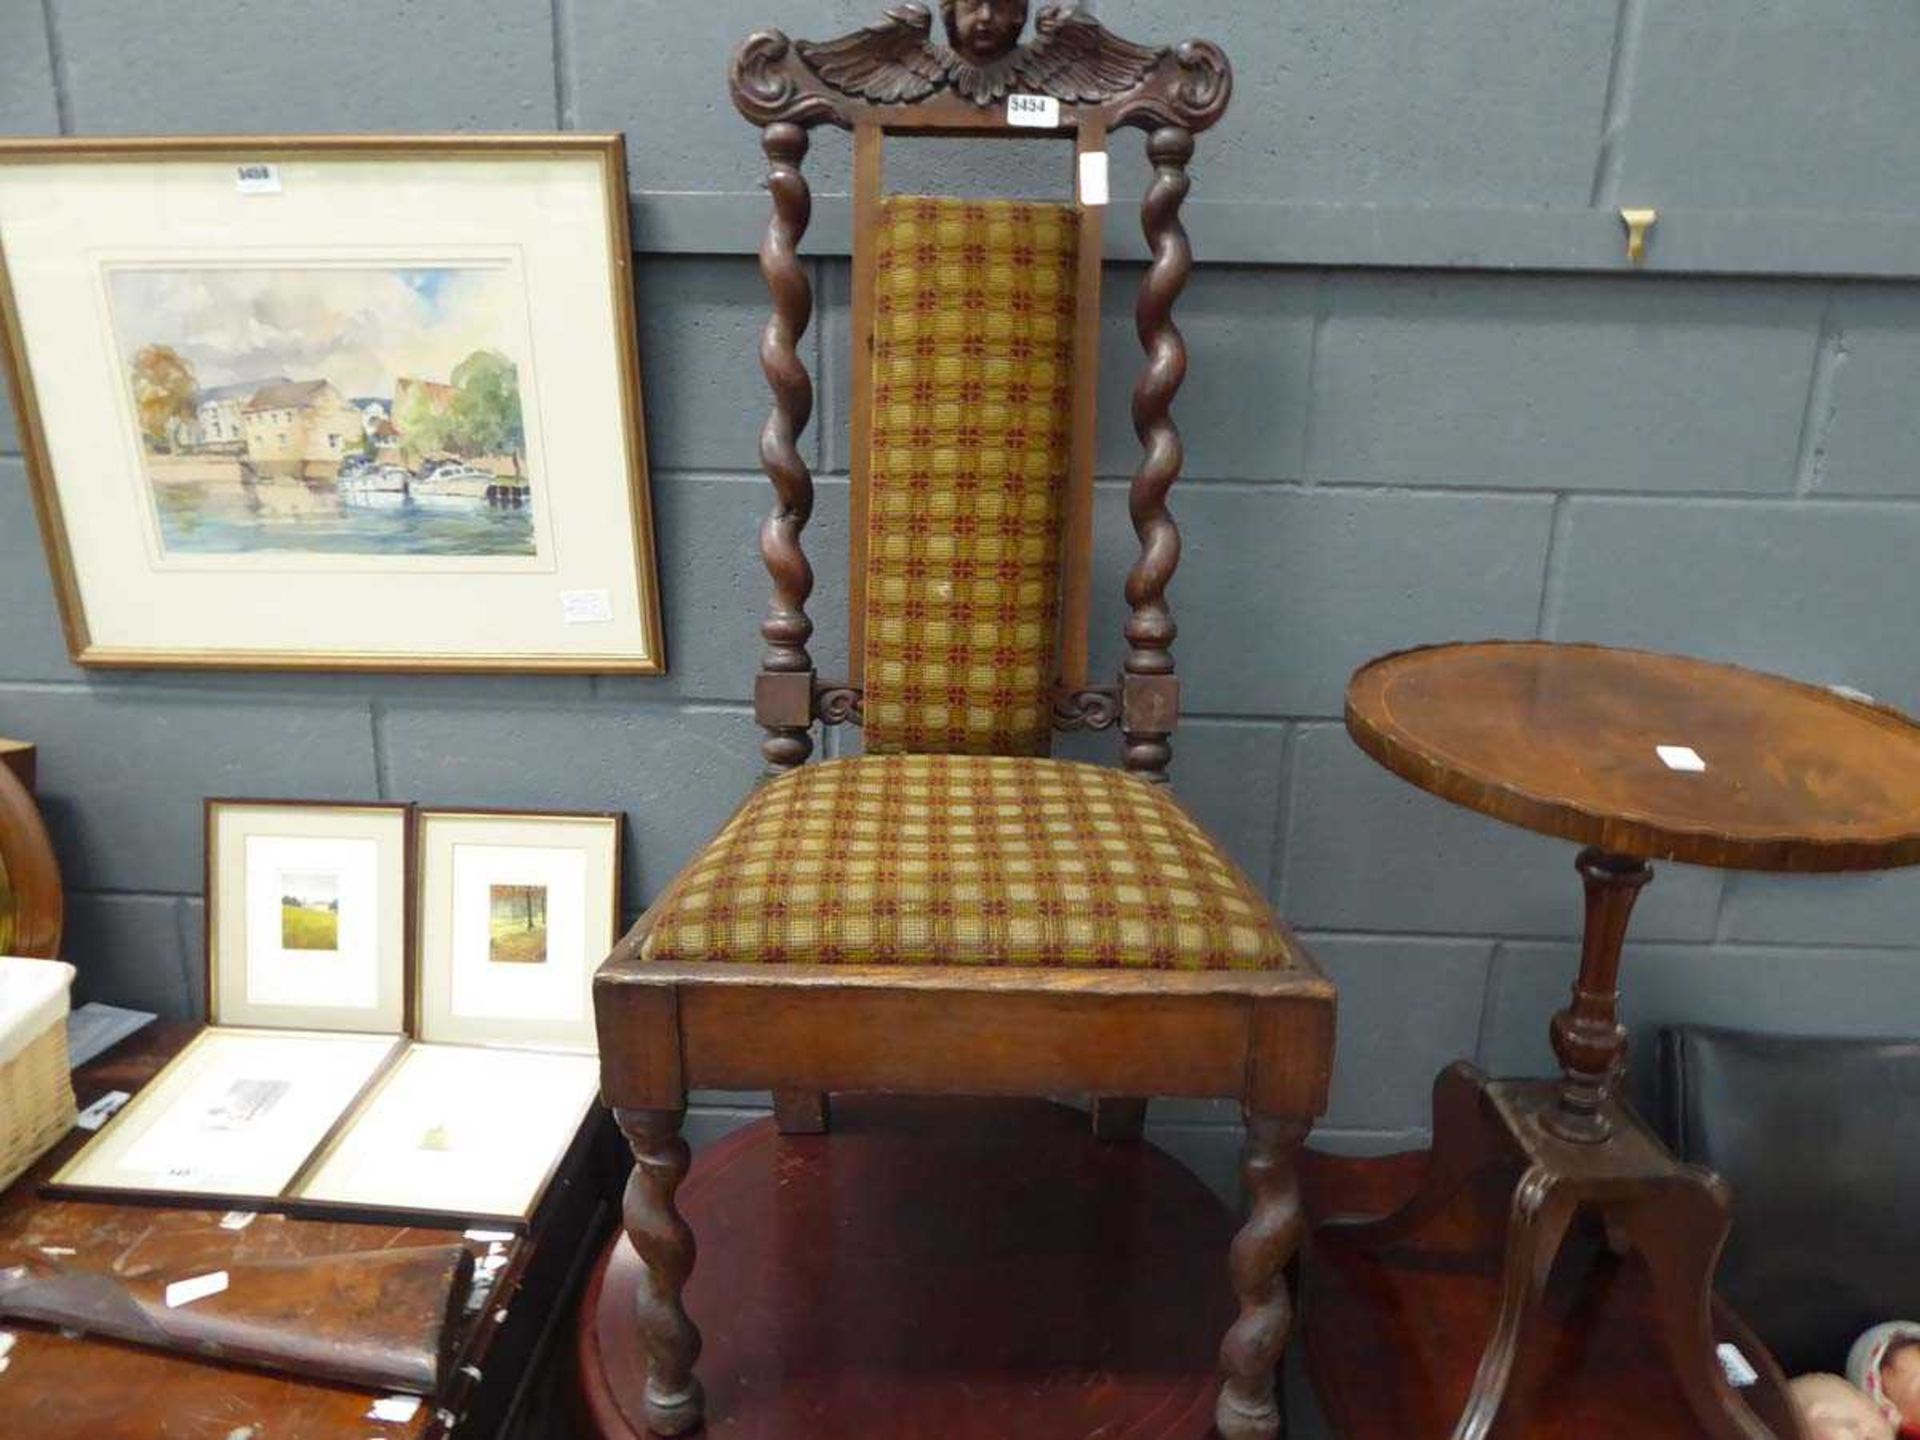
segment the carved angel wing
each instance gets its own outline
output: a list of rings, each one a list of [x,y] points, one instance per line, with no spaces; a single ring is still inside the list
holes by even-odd
[[[890,5],[882,22],[828,42],[796,42],[798,55],[832,88],[877,104],[913,103],[931,94],[946,81],[945,58],[930,44],[931,12],[920,3]]]
[[[1124,93],[1139,85],[1160,61],[1165,51],[1136,44],[1110,33],[1091,14],[1063,5],[1048,5],[1037,16],[1035,39],[1018,54],[1013,70],[1019,86],[1072,103],[1099,103]]]

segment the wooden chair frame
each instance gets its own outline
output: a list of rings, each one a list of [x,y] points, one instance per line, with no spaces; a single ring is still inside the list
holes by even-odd
[[[36,753],[33,746],[0,739],[0,859],[12,897],[13,921],[10,953],[37,958],[58,958],[63,934],[64,894],[57,859],[32,791]]]
[[[1179,558],[1179,536],[1165,503],[1183,457],[1170,411],[1187,359],[1171,310],[1192,268],[1180,215],[1194,135],[1220,118],[1232,88],[1226,57],[1204,41],[1153,51],[1109,36],[1091,17],[1051,7],[1039,17],[1040,36],[971,82],[927,80],[944,59],[924,44],[932,18],[922,5],[895,4],[882,24],[815,48],[768,29],[750,36],[733,58],[735,105],[761,129],[773,214],[760,255],[774,307],[759,353],[775,402],[760,439],[763,464],[778,497],[759,538],[773,586],[755,700],[769,775],[807,762],[813,725],[860,719],[874,240],[885,135],[1036,136],[1007,124],[995,75],[1059,101],[1059,129],[1078,155],[1100,152],[1118,128],[1144,128],[1155,171],[1141,213],[1152,256],[1136,312],[1147,361],[1132,407],[1145,452],[1129,497],[1141,551],[1127,578],[1127,653],[1116,685],[1089,685],[1087,667],[1102,210],[1080,206],[1074,404],[1063,550],[1062,639],[1053,708],[1057,728],[1120,728],[1127,769],[1164,783],[1179,703],[1165,590]],[[1262,972],[659,963],[641,958],[650,913],[624,938],[595,979],[603,1093],[636,1157],[623,1208],[626,1233],[645,1266],[636,1323],[649,1364],[645,1418],[657,1433],[679,1435],[702,1422],[703,1396],[693,1371],[700,1339],[681,1302],[695,1244],[673,1198],[691,1163],[681,1131],[688,1089],[773,1090],[783,1131],[824,1131],[829,1091],[1095,1096],[1095,1130],[1110,1139],[1138,1137],[1148,1095],[1239,1099],[1247,1122],[1244,1174],[1251,1212],[1232,1247],[1229,1270],[1241,1311],[1222,1343],[1218,1430],[1229,1440],[1278,1434],[1275,1369],[1293,1324],[1284,1272],[1304,1236],[1295,1156],[1330,1087],[1336,994],[1289,934],[1290,966]],[[848,680],[822,683],[809,652],[812,572],[800,542],[813,505],[813,479],[797,443],[812,413],[813,384],[798,350],[814,301],[797,248],[810,218],[811,194],[800,167],[814,126],[850,129],[854,146],[853,642]],[[1019,60],[1072,27],[1066,41],[1132,62],[1132,76],[1114,89],[1111,69],[1068,65],[1038,82]],[[830,48],[832,80],[806,57]]]

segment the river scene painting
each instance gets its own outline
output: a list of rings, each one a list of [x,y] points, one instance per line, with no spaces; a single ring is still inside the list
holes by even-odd
[[[257,554],[410,557],[534,556],[537,552],[515,324],[525,305],[517,271],[487,266],[109,268],[106,278],[115,340],[130,399],[141,465],[167,555]]]

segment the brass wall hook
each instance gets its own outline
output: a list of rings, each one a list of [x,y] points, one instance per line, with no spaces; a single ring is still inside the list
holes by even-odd
[[[1627,258],[1630,264],[1640,265],[1644,258],[1647,233],[1658,220],[1658,212],[1654,207],[1641,208],[1623,208],[1618,212],[1627,229]]]

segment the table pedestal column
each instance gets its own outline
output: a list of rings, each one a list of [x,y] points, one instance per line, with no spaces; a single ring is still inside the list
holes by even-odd
[[[1375,1251],[1411,1241],[1476,1179],[1496,1167],[1521,1169],[1508,1212],[1499,1316],[1452,1440],[1507,1440],[1524,1432],[1536,1387],[1514,1382],[1554,1264],[1574,1220],[1584,1211],[1603,1221],[1615,1249],[1639,1254],[1650,1274],[1663,1346],[1703,1433],[1715,1440],[1777,1440],[1727,1382],[1716,1357],[1711,1315],[1712,1280],[1729,1226],[1730,1196],[1712,1171],[1680,1163],[1613,1091],[1627,1048],[1627,1033],[1617,1020],[1619,963],[1630,912],[1652,873],[1645,861],[1589,848],[1576,861],[1586,887],[1586,917],[1581,963],[1571,1002],[1552,1021],[1551,1038],[1564,1072],[1560,1081],[1494,1081],[1464,1062],[1443,1070],[1435,1085],[1433,1150],[1422,1188],[1399,1212],[1375,1221],[1330,1221],[1317,1232],[1323,1242]]]

